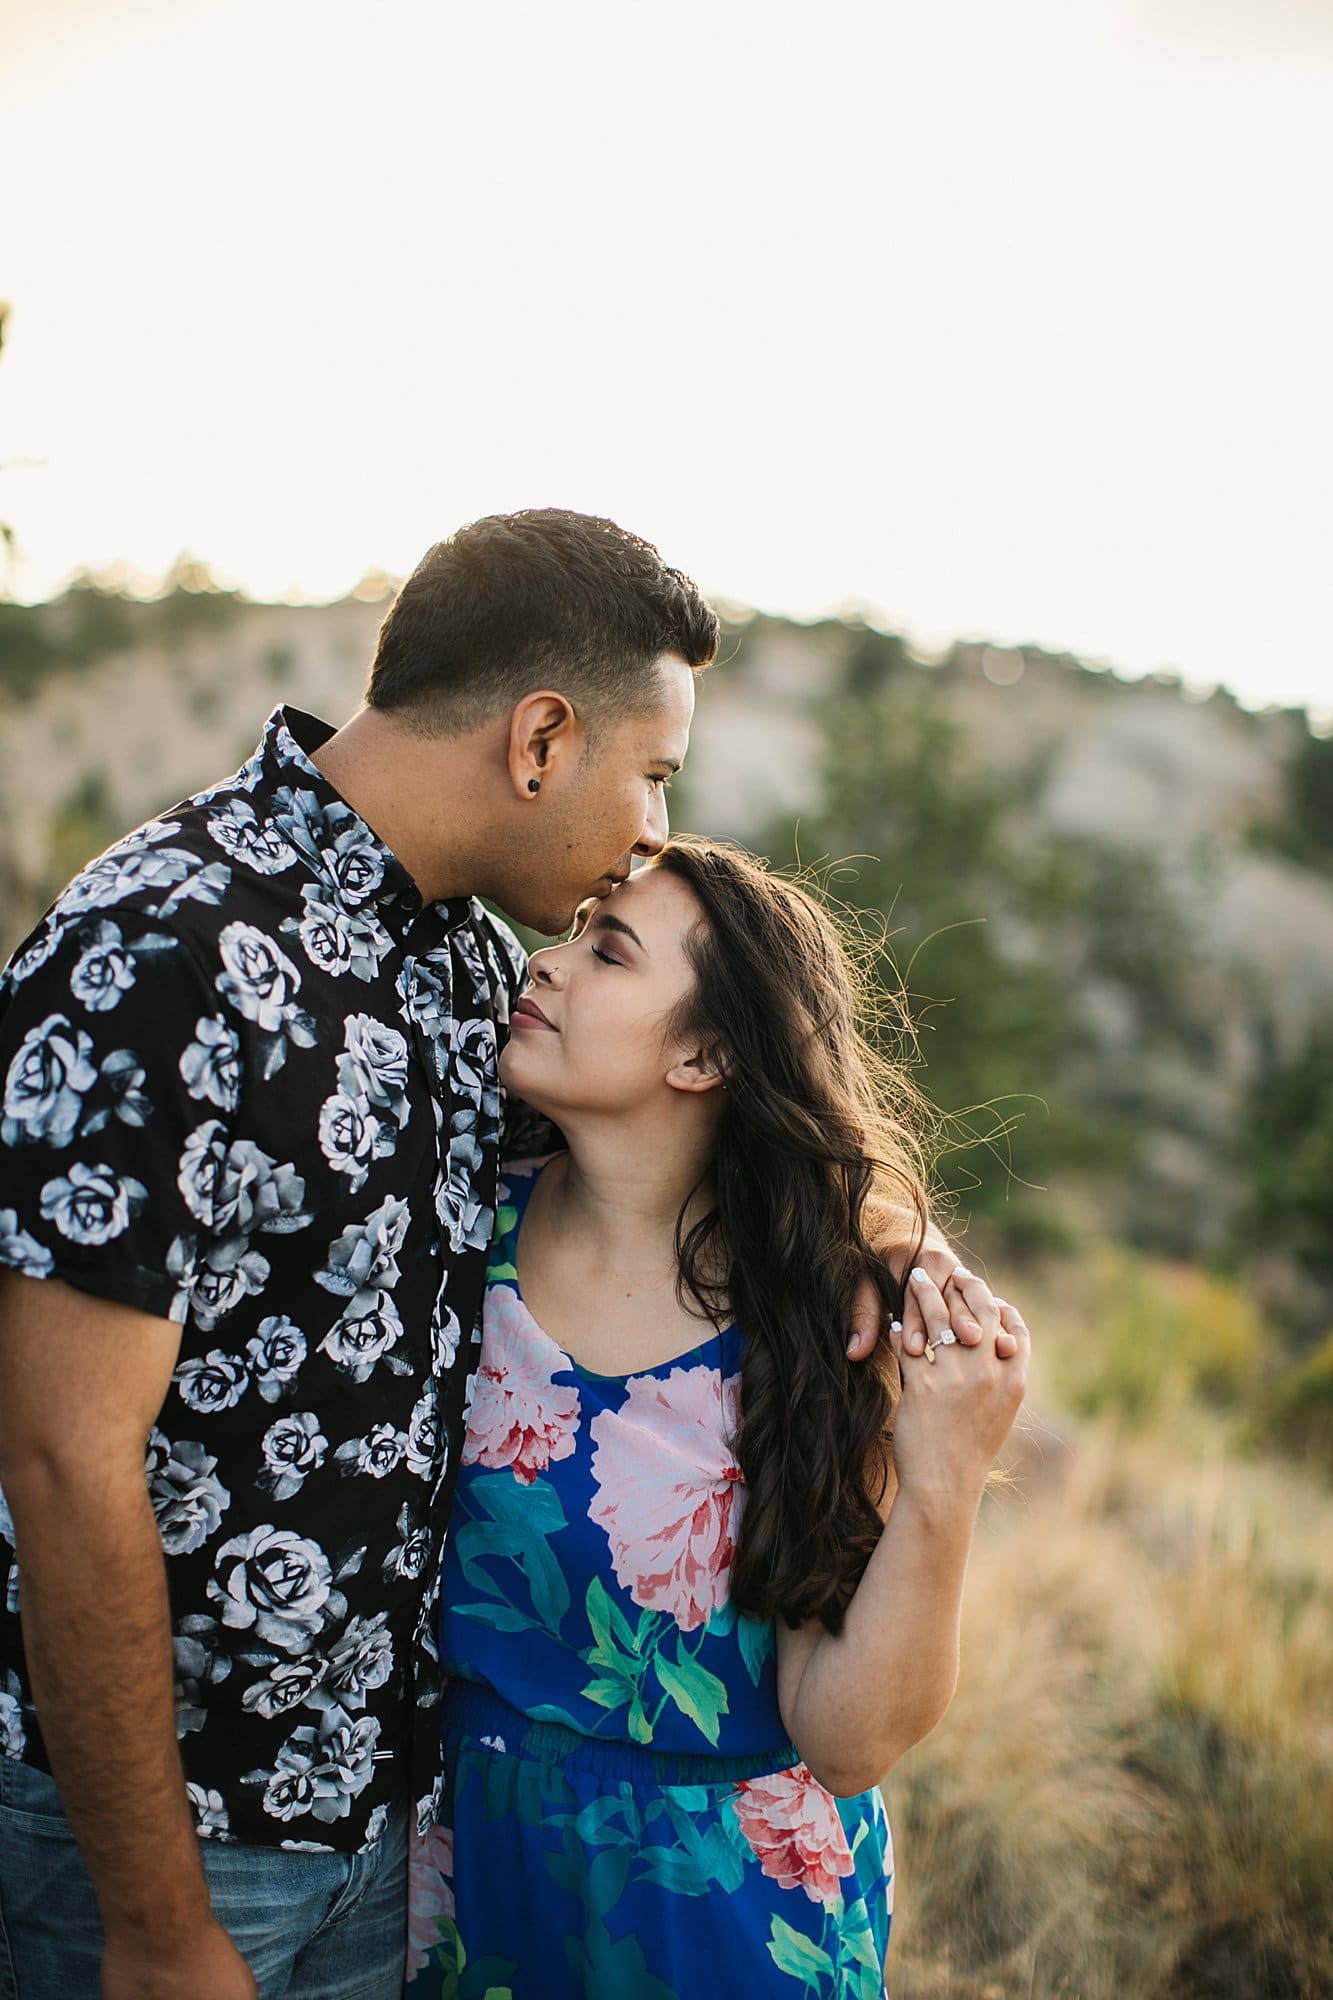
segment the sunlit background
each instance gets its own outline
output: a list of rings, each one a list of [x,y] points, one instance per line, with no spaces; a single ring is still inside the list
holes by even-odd
[[[1333,0],[927,0],[927,4],[405,4],[405,0],[48,0],[0,12],[1,523],[13,543],[0,587],[0,957],[92,853],[243,758],[279,700],[340,720],[355,708],[392,580],[462,519],[549,503],[614,515],[697,576],[726,612],[725,663],[706,678],[673,819],[815,869],[865,945],[874,990],[909,1027],[887,1039],[940,1114],[926,1136],[941,1214],[972,1259],[1029,1311],[1039,1357],[1011,1485],[988,1499],[971,1570],[962,1683],[947,1721],[890,1775],[898,1864],[894,2000],[1325,2000],[1333,1985],[1333,512]],[[856,1967],[846,1990],[868,2000],[878,1975]]]
[[[0,19],[0,171],[6,196],[0,286],[15,308],[0,386],[0,457],[34,462],[5,476],[0,514],[21,529],[16,591],[42,596],[74,567],[122,561],[151,576],[187,545],[253,594],[338,595],[374,563],[401,575],[441,532],[484,511],[555,502],[610,514],[651,537],[716,593],[800,615],[858,602],[928,644],[971,633],[1051,647],[1333,714],[1333,230],[1333,11],[1324,0],[970,0],[809,8],[735,0],[484,5],[292,0],[47,0]]]

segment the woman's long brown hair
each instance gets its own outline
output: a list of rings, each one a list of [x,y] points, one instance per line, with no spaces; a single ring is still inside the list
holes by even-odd
[[[908,1076],[877,1054],[858,1024],[861,1001],[858,978],[832,919],[808,893],[737,850],[697,839],[675,839],[653,863],[689,885],[704,916],[685,942],[696,985],[672,1023],[673,1032],[716,1051],[727,1083],[711,1177],[716,1203],[702,1218],[676,1226],[681,1294],[692,1309],[715,1321],[727,1310],[745,1333],[738,1459],[748,1489],[730,1587],[740,1610],[755,1618],[818,1619],[834,1632],[882,1531],[881,1506],[892,1474],[891,1431],[897,1377],[892,1362],[852,1363],[846,1353],[853,1299],[862,1277],[871,1276],[883,1307],[901,1318],[902,1290],[872,1248],[872,1236],[892,1208],[913,1263],[929,1216],[920,1147],[912,1132],[920,1100]]]

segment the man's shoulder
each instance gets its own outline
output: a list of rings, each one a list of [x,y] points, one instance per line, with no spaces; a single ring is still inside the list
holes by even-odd
[[[140,949],[176,947],[180,962],[216,960],[219,935],[227,923],[237,861],[231,834],[237,815],[253,824],[258,816],[248,797],[251,766],[135,827],[87,863],[73,877],[26,938],[19,944],[0,977],[0,992],[12,993],[73,952],[76,957],[93,945],[112,950],[132,934]]]

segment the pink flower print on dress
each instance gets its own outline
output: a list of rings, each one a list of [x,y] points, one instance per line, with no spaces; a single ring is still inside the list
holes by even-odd
[[[778,1881],[783,1888],[801,1887],[812,1902],[825,1904],[839,1893],[839,1878],[854,1873],[854,1862],[834,1798],[801,1763],[787,1771],[738,1783],[734,1804],[739,1824],[765,1875]]]
[[[553,1372],[568,1367],[567,1359],[541,1331],[515,1292],[504,1286],[492,1286],[486,1296],[481,1360],[475,1385],[462,1461],[498,1470],[509,1466],[518,1480],[529,1485],[553,1462],[573,1453],[580,1412],[579,1394],[575,1386],[553,1382]]]
[[[739,1521],[742,1476],[731,1444],[739,1422],[739,1375],[721,1382],[715,1368],[675,1368],[667,1377],[636,1376],[620,1409],[600,1411],[589,1427],[596,1446],[591,1467],[597,1490],[589,1511],[608,1536],[616,1578],[639,1606],[667,1611],[684,1632],[697,1629],[726,1601]]]
[[[423,1838],[412,1832],[409,1841],[408,1880],[408,1942],[406,1971],[409,1980],[428,1965],[428,1954],[440,1943],[440,1924],[455,1915],[455,1899],[452,1883],[454,1864],[454,1831],[436,1823]]]

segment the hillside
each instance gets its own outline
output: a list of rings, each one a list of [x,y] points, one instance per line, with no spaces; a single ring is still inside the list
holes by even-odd
[[[1245,1201],[1237,1153],[1245,1103],[1269,1072],[1299,1059],[1333,989],[1333,870],[1299,863],[1278,850],[1292,812],[1290,770],[1310,739],[1298,712],[1249,713],[1221,691],[1202,701],[1166,679],[1127,682],[1066,657],[962,643],[937,662],[916,660],[899,639],[855,622],[801,624],[733,611],[722,659],[702,684],[689,767],[674,796],[675,823],[739,838],[783,860],[794,822],[803,860],[871,857],[839,877],[839,892],[864,909],[893,914],[899,963],[917,949],[929,1003],[921,1011],[927,1085],[950,1112],[1012,1095],[1024,1115],[1001,1174],[980,1150],[956,1184],[1013,1222],[1045,1211],[1020,1183],[1080,1185],[1097,1160],[1119,1180],[1115,1226],[1171,1252],[1217,1255]],[[0,606],[0,947],[11,948],[69,874],[118,833],[241,761],[278,700],[340,720],[357,706],[385,599],[382,589],[323,607],[246,604],[187,568],[166,598],[145,604],[87,585],[48,607]],[[1007,1009],[986,1008],[999,983],[1012,991]]]

